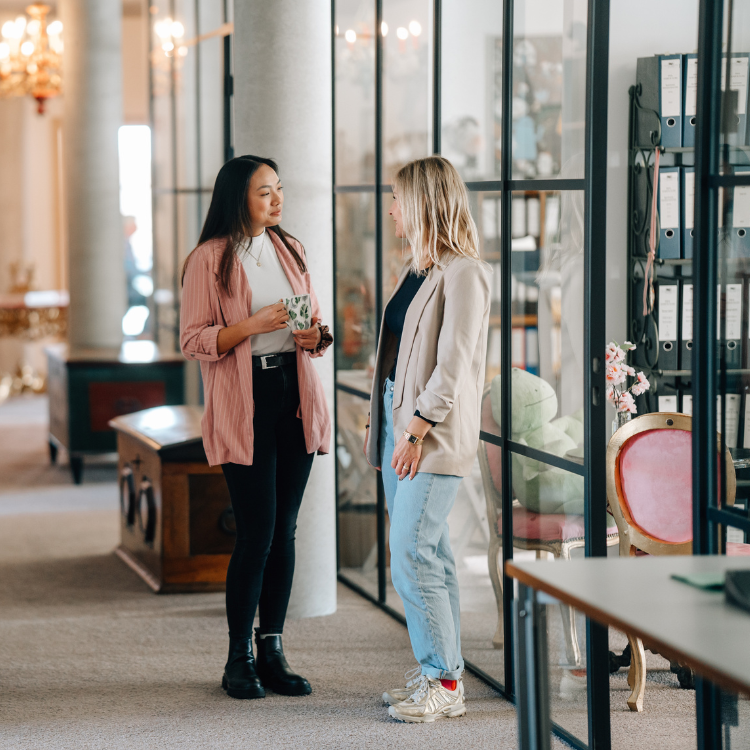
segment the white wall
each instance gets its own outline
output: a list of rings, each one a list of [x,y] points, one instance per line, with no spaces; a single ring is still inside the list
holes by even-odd
[[[608,128],[607,241],[607,336],[621,342],[627,338],[627,223],[628,110],[629,106],[628,89],[634,84],[637,58],[668,52],[679,53],[695,52],[697,46],[698,24],[698,0],[612,0],[611,6]]]

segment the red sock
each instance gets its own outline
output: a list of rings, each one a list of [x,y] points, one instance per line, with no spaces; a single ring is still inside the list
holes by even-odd
[[[455,691],[457,688],[457,680],[441,679],[441,683],[444,688],[451,691]]]

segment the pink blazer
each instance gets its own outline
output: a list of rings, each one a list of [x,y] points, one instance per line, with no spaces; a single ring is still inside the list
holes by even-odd
[[[209,464],[213,466],[225,463],[252,465],[254,440],[253,427],[253,370],[250,338],[221,355],[217,351],[218,332],[223,328],[239,323],[250,316],[252,291],[239,259],[235,256],[232,280],[232,297],[221,290],[219,282],[219,266],[224,240],[212,240],[199,246],[191,257],[185,273],[180,316],[180,344],[183,355],[189,360],[200,360],[204,386],[205,409],[202,421],[203,442]],[[298,415],[302,420],[307,452],[329,453],[331,439],[331,424],[323,386],[310,358],[320,356],[297,347],[297,365],[300,400]],[[273,232],[268,232],[295,295],[310,294],[313,316],[320,318],[319,304],[308,273],[301,273],[292,255]],[[304,259],[304,251],[300,243],[290,238],[290,242]]]

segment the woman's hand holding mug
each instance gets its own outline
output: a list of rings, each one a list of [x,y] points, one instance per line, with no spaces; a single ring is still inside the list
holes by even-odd
[[[289,318],[288,312],[282,301],[280,301],[262,308],[256,313],[250,317],[247,321],[251,330],[251,335],[273,332],[284,328]]]
[[[317,317],[312,317],[310,328],[306,330],[296,330],[292,332],[296,342],[302,349],[309,350],[314,350],[320,342],[321,338],[321,332],[320,328],[317,324],[319,320]]]

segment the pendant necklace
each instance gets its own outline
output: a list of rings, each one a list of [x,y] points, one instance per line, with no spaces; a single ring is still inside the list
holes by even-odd
[[[256,261],[256,266],[261,267],[262,265],[260,259],[264,247],[265,231],[261,237],[260,250],[257,257],[253,255],[250,249],[252,247],[254,238],[250,238],[250,243],[248,246],[247,251],[251,258]]]

